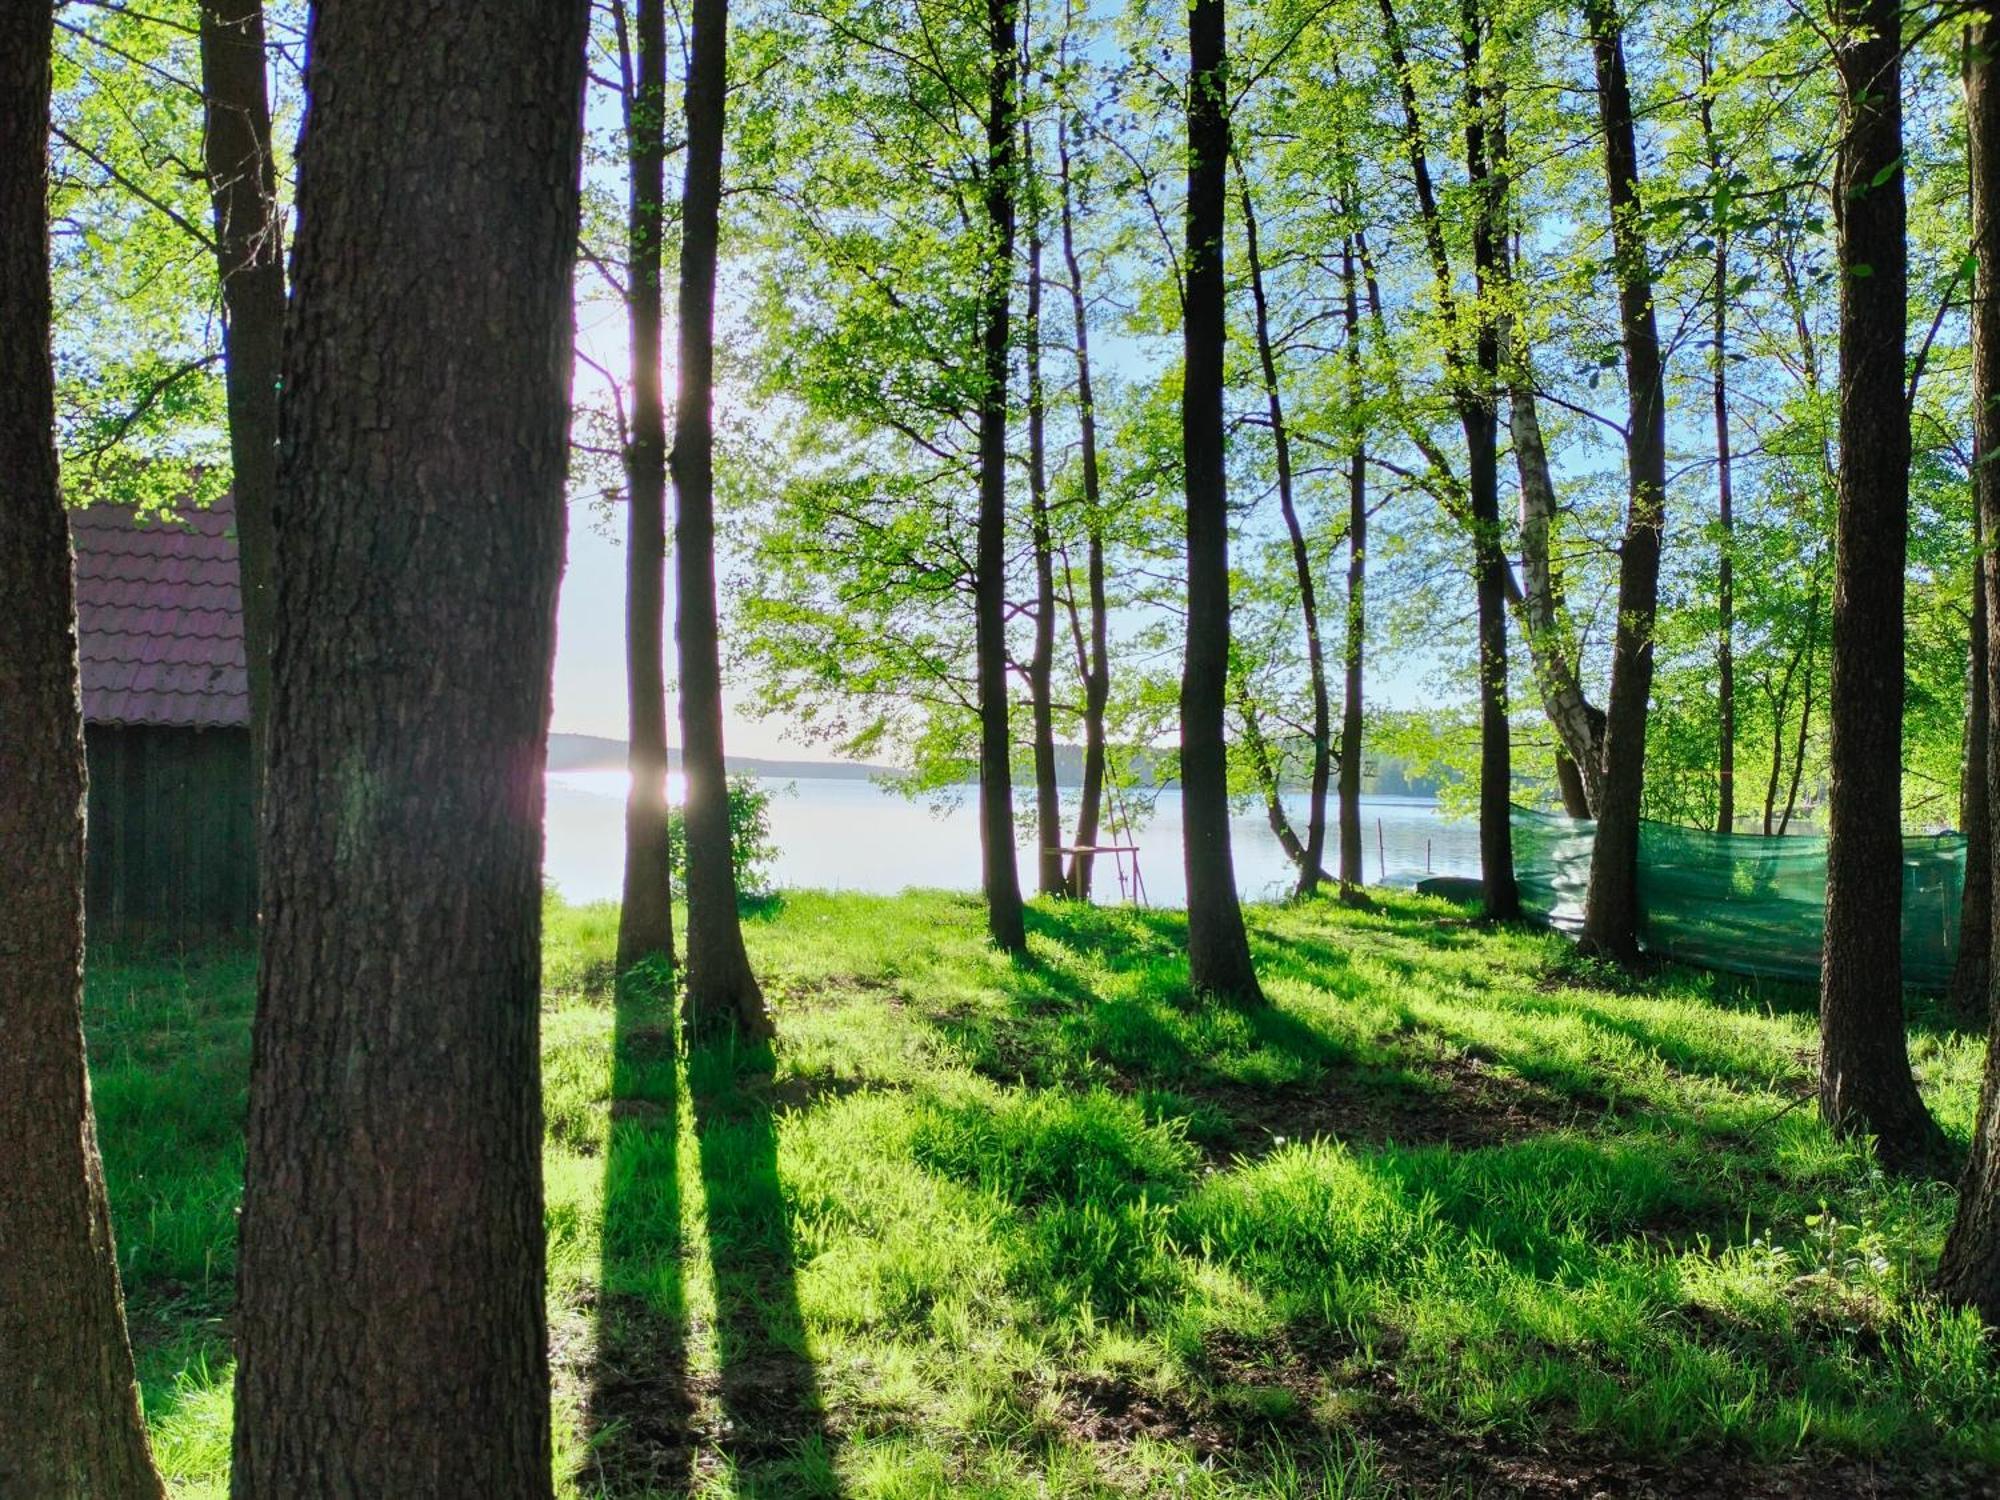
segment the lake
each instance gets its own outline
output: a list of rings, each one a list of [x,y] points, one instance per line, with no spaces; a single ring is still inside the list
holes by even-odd
[[[773,796],[769,823],[779,851],[774,878],[780,887],[837,889],[890,894],[912,887],[975,890],[980,882],[975,788],[963,787],[956,806],[940,812],[866,780],[826,777],[764,779]],[[618,898],[622,881],[623,807],[628,778],[623,770],[549,772],[544,874],[574,903]],[[1443,819],[1429,798],[1362,797],[1366,879],[1434,873],[1477,876],[1479,868],[1476,824]],[[1151,905],[1176,907],[1185,903],[1179,792],[1164,791],[1137,834],[1138,864]],[[1239,886],[1246,898],[1281,897],[1291,886],[1294,872],[1260,811],[1233,818],[1233,850]],[[1094,884],[1099,901],[1117,900],[1120,889],[1113,860],[1101,857]],[[1020,856],[1024,894],[1033,891],[1034,868],[1023,836]],[[1287,799],[1296,826],[1303,830],[1304,798]],[[1328,867],[1337,866],[1337,829],[1329,828]]]

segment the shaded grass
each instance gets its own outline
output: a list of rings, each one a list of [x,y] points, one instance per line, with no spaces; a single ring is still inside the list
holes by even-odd
[[[1026,960],[995,955],[970,897],[787,894],[747,924],[782,1029],[777,1049],[679,1051],[667,996],[637,985],[613,1001],[609,907],[550,909],[544,1023],[551,1329],[563,1493],[911,1496],[1707,1493],[1982,1492],[2000,1458],[2000,1381],[1977,1329],[1923,1295],[1953,1204],[1947,1191],[1886,1180],[1814,1117],[1810,996],[1676,969],[1609,985],[1547,933],[1477,928],[1447,904],[1391,895],[1359,913],[1326,901],[1250,912],[1271,1008],[1250,1014],[1190,1004],[1177,914],[1036,905]],[[183,1494],[223,1494],[227,1454],[227,1328],[251,970],[227,954],[173,964],[97,964],[90,982],[93,1075],[149,1415],[165,1467]],[[1925,1090],[1947,1131],[1964,1140],[1976,1094],[1981,1044],[1919,1001],[1911,1041]]]

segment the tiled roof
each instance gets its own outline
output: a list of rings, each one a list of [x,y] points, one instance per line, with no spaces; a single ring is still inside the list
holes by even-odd
[[[84,718],[91,723],[195,727],[246,726],[250,720],[233,500],[226,495],[206,509],[185,508],[139,520],[131,509],[105,503],[70,513],[75,552]]]

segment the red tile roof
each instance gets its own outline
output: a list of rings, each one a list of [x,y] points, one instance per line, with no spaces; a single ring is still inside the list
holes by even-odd
[[[90,723],[194,727],[247,726],[249,706],[233,501],[226,495],[206,509],[185,508],[140,520],[132,509],[104,503],[70,513],[75,550],[84,718]]]

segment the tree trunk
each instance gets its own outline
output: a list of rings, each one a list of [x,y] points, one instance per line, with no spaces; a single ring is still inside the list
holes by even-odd
[[[1569,816],[1592,817],[1601,794],[1604,714],[1586,698],[1578,673],[1579,646],[1567,622],[1559,571],[1553,558],[1552,527],[1559,503],[1539,420],[1538,401],[1531,364],[1505,297],[1496,323],[1508,397],[1509,425],[1520,492],[1519,517],[1522,576],[1517,602],[1539,696],[1558,741],[1555,770]],[[1510,158],[1504,109],[1491,111],[1489,156],[1500,187],[1496,209],[1502,221],[1495,247],[1495,278],[1507,289],[1515,276],[1504,227]],[[1466,6],[1467,35],[1476,35],[1476,7]]]
[[[1254,328],[1274,447],[1279,504],[1291,551],[1308,651],[1312,751],[1306,836],[1300,853],[1292,856],[1299,872],[1294,895],[1306,899],[1315,894],[1321,878],[1326,842],[1326,804],[1332,769],[1330,700],[1316,589],[1309,549],[1296,504],[1290,443],[1269,322],[1269,311],[1250,184],[1239,155],[1236,159],[1254,311]]]
[[[1109,689],[1108,634],[1104,532],[1086,303],[1075,237],[1075,217],[1066,118],[1057,115],[1063,249],[1075,332],[1080,460],[1087,535],[1087,569],[1090,623],[1088,651],[1079,648],[1079,670],[1084,686],[1084,753],[1076,842],[1081,849],[1097,844],[1106,776],[1105,720]],[[1073,855],[1067,877],[1069,892],[1075,899],[1089,900],[1093,865],[1090,854]]]
[[[1986,768],[1989,740],[1989,617],[1984,585],[1986,541],[1977,492],[1984,471],[1975,451],[1975,500],[1973,520],[1974,574],[1960,825],[1966,841],[1958,949],[1949,986],[1950,1000],[1965,1017],[1984,1019],[1988,1012],[1992,939],[1992,838]],[[2000,148],[2000,131],[1991,138]]]
[[[1193,0],[1189,13],[1190,52],[1184,328],[1183,437],[1186,493],[1187,637],[1181,693],[1181,773],[1191,981],[1195,990],[1238,1005],[1263,1004],[1238,898],[1230,839],[1224,719],[1230,628],[1224,405],[1225,296],[1224,227],[1229,136],[1224,0]]]
[[[1718,626],[1717,635],[1718,771],[1717,832],[1728,834],[1735,825],[1735,699],[1733,538],[1734,522],[1733,469],[1727,372],[1730,247],[1729,223],[1725,219],[1714,226],[1714,291],[1712,305],[1712,404],[1717,463],[1719,550],[1717,577]],[[1702,90],[1697,114],[1712,178],[1720,183],[1726,167],[1713,119],[1713,73],[1710,42],[1706,39],[1700,61]]]
[[[1585,0],[1605,143],[1605,163],[1627,388],[1627,460],[1630,495],[1620,560],[1618,606],[1604,744],[1603,778],[1586,897],[1582,942],[1588,950],[1628,965],[1638,958],[1638,861],[1648,709],[1654,666],[1653,642],[1666,488],[1665,390],[1639,187],[1635,125],[1625,66],[1622,31],[1612,0]]]
[[[623,47],[623,0],[618,1],[622,49],[635,65],[626,69],[624,103],[629,162],[627,299],[631,349],[630,432],[624,451],[628,512],[625,606],[629,777],[625,814],[625,855],[616,960],[620,975],[646,960],[674,964],[674,936],[670,873],[664,604],[666,473],[665,419],[661,369],[663,340],[664,117],[666,78],[665,0],[634,0],[632,44]]]
[[[1365,588],[1367,545],[1367,468],[1365,435],[1357,430],[1349,463],[1348,567],[1344,649],[1344,692],[1339,763],[1339,879],[1342,901],[1357,902],[1364,882],[1359,803],[1363,728],[1363,678],[1365,651]],[[1350,409],[1358,416],[1364,409],[1359,316],[1354,245],[1350,236],[1342,246],[1343,311]]]
[[[1015,227],[1015,181],[1014,122],[1017,60],[1016,0],[988,0],[989,59],[985,209],[990,236],[982,293],[982,384],[978,417],[980,464],[975,592],[977,673],[981,747],[979,796],[984,889],[991,940],[1004,951],[1026,952],[1026,937],[1014,841],[1008,713],[1008,654],[1006,638],[1006,439],[1010,296]]]
[[[1524,352],[1507,346],[1510,431],[1519,482],[1523,625],[1544,710],[1558,737],[1557,773],[1570,817],[1593,817],[1602,795],[1605,714],[1587,700],[1578,676],[1576,643],[1565,620],[1562,588],[1553,558],[1552,527],[1558,500],[1540,425],[1533,377]],[[1502,345],[1516,344],[1509,322]]]
[[[684,1010],[690,1030],[702,1034],[732,1029],[744,1039],[769,1037],[772,1021],[747,956],[739,918],[728,799],[716,598],[713,456],[714,321],[726,99],[728,0],[693,0],[686,99],[687,155],[683,199],[679,298],[676,420],[671,464],[676,494],[677,631],[683,747],[687,923]]]
[[[1479,308],[1471,379],[1461,387],[1460,414],[1468,445],[1468,493],[1474,531],[1481,723],[1480,840],[1484,915],[1490,920],[1513,920],[1521,915],[1511,839],[1511,731],[1508,706],[1507,563],[1499,522],[1497,399],[1501,334],[1488,304],[1499,280],[1505,188],[1488,150],[1480,16],[1477,0],[1463,0],[1461,11],[1466,107],[1465,139],[1468,180],[1477,200],[1471,243]]]
[[[1976,456],[2000,454],[2000,79],[1996,79],[1996,51],[2000,51],[2000,23],[1987,19],[1972,23],[1965,81],[1970,153],[1975,272],[1972,319],[1972,386]],[[2000,1009],[1988,995],[1982,1005],[1992,1019],[1984,1077],[1968,1166],[1960,1184],[1959,1208],[1939,1265],[1940,1290],[1949,1301],[1976,1308],[1988,1326],[2000,1326]],[[1974,469],[1982,538],[2000,537],[2000,470],[1981,462]],[[1989,630],[2000,615],[2000,560],[1982,550],[1980,573],[1986,603],[1981,623]],[[1987,807],[2000,806],[2000,727],[1989,718],[1985,730]],[[1982,663],[1987,675],[1984,699],[1989,716],[2000,703],[2000,655],[1988,640]],[[1968,837],[1993,841],[1996,826],[1990,818],[1981,828],[1968,827]],[[2000,922],[2000,912],[1990,912],[1988,923]]]
[[[538,1036],[543,788],[556,589],[562,560],[585,3],[501,0],[465,10],[354,0],[315,13],[281,415],[271,746],[264,847],[265,923],[254,1039],[238,1275],[233,1492],[239,1495],[551,1495]]]
[[[1834,17],[1844,110],[1833,181],[1840,294],[1840,440],[1830,693],[1830,772],[1825,925],[1821,993],[1821,1112],[1840,1135],[1873,1135],[1885,1166],[1917,1170],[1935,1161],[1941,1139],[1912,1078],[1906,1043],[1899,941],[1902,895],[1901,772],[1910,424],[1904,386],[1907,282],[1902,132],[1900,10],[1897,0],[1842,0]]]
[[[147,1453],[96,1138],[82,1023],[85,774],[70,541],[58,485],[51,358],[47,183],[52,30],[49,10],[22,4],[0,11],[0,316],[0,598],[0,787],[0,972],[0,1140],[6,1141],[7,1169],[0,1176],[0,1456],[0,1494],[122,1500],[163,1494]]]
[[[1029,445],[1030,532],[1036,584],[1035,630],[1029,669],[1037,818],[1038,893],[1050,897],[1068,893],[1061,850],[1063,827],[1054,738],[1053,672],[1056,613],[1053,552],[1047,484],[1045,399],[1041,365],[1042,289],[1042,254],[1041,219],[1037,199],[1031,200],[1028,228],[1028,263],[1025,350],[1028,380],[1027,414]],[[1032,137],[1025,119],[1022,124],[1022,167],[1031,180],[1034,170]]]
[[[285,307],[283,248],[267,90],[262,0],[201,0],[199,34],[205,108],[204,163],[211,199],[223,315],[225,379],[251,721],[253,778],[262,787],[270,693],[272,507],[278,464],[278,401]]]

